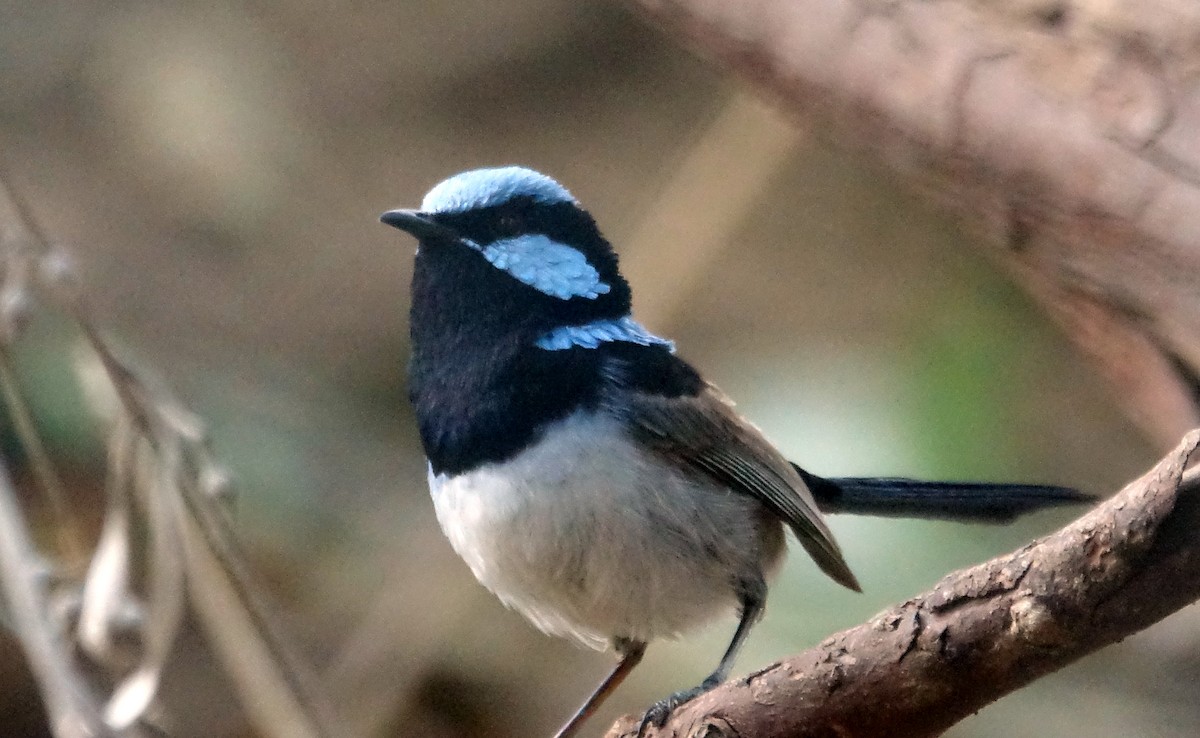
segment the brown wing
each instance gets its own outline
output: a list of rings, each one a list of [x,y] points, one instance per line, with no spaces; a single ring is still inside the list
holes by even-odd
[[[739,416],[722,393],[711,385],[705,385],[696,395],[668,397],[641,392],[627,387],[622,394],[619,412],[642,443],[670,460],[706,475],[722,486],[758,499],[793,529],[799,541],[821,569],[837,582],[858,592],[859,586],[831,533],[820,516],[813,497],[798,474],[753,425]]]

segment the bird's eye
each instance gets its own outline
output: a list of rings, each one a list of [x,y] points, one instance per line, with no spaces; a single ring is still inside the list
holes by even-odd
[[[500,235],[507,236],[519,235],[524,229],[524,221],[518,215],[509,213],[501,216],[497,223],[497,229]]]

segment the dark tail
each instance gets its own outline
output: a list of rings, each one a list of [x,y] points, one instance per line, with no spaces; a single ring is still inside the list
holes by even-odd
[[[1096,497],[1067,487],[1017,484],[966,482],[930,482],[900,478],[822,478],[807,472],[793,464],[810,489],[820,510],[825,513],[845,513],[889,517],[905,517],[977,522],[1006,523],[1023,514],[1050,507],[1095,502]]]

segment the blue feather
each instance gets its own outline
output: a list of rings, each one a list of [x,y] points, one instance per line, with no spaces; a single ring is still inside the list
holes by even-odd
[[[540,203],[551,204],[562,202],[577,203],[568,190],[551,178],[529,169],[517,166],[504,167],[472,170],[455,175],[441,182],[428,192],[422,201],[421,210],[430,213],[449,214],[500,205],[517,196],[527,196]]]
[[[616,320],[610,319],[596,321],[582,325],[560,327],[546,334],[536,341],[537,347],[548,350],[563,350],[575,347],[596,348],[603,343],[617,341],[625,341],[645,346],[660,345],[667,347],[673,354],[675,349],[674,342],[654,335],[630,317],[627,316]]]
[[[548,295],[565,300],[575,297],[595,299],[611,290],[610,285],[602,281],[598,272],[580,251],[541,234],[531,234],[498,240],[481,247],[470,240],[464,242],[481,253],[487,261],[522,282]]]

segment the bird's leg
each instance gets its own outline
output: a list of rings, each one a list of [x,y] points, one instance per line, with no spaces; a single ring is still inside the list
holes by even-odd
[[[592,716],[611,692],[615,690],[642,659],[647,645],[643,642],[630,640],[618,637],[614,642],[614,647],[621,656],[621,659],[613,670],[601,683],[564,726],[558,732],[554,738],[567,738],[575,733],[588,718]]]
[[[690,689],[677,692],[651,706],[645,715],[639,728],[638,735],[641,738],[649,726],[661,728],[676,708],[709,691],[725,681],[744,642],[764,610],[767,590],[766,583],[760,577],[755,580],[741,583],[738,589],[741,610],[740,621],[730,643],[715,670],[697,686]]]

